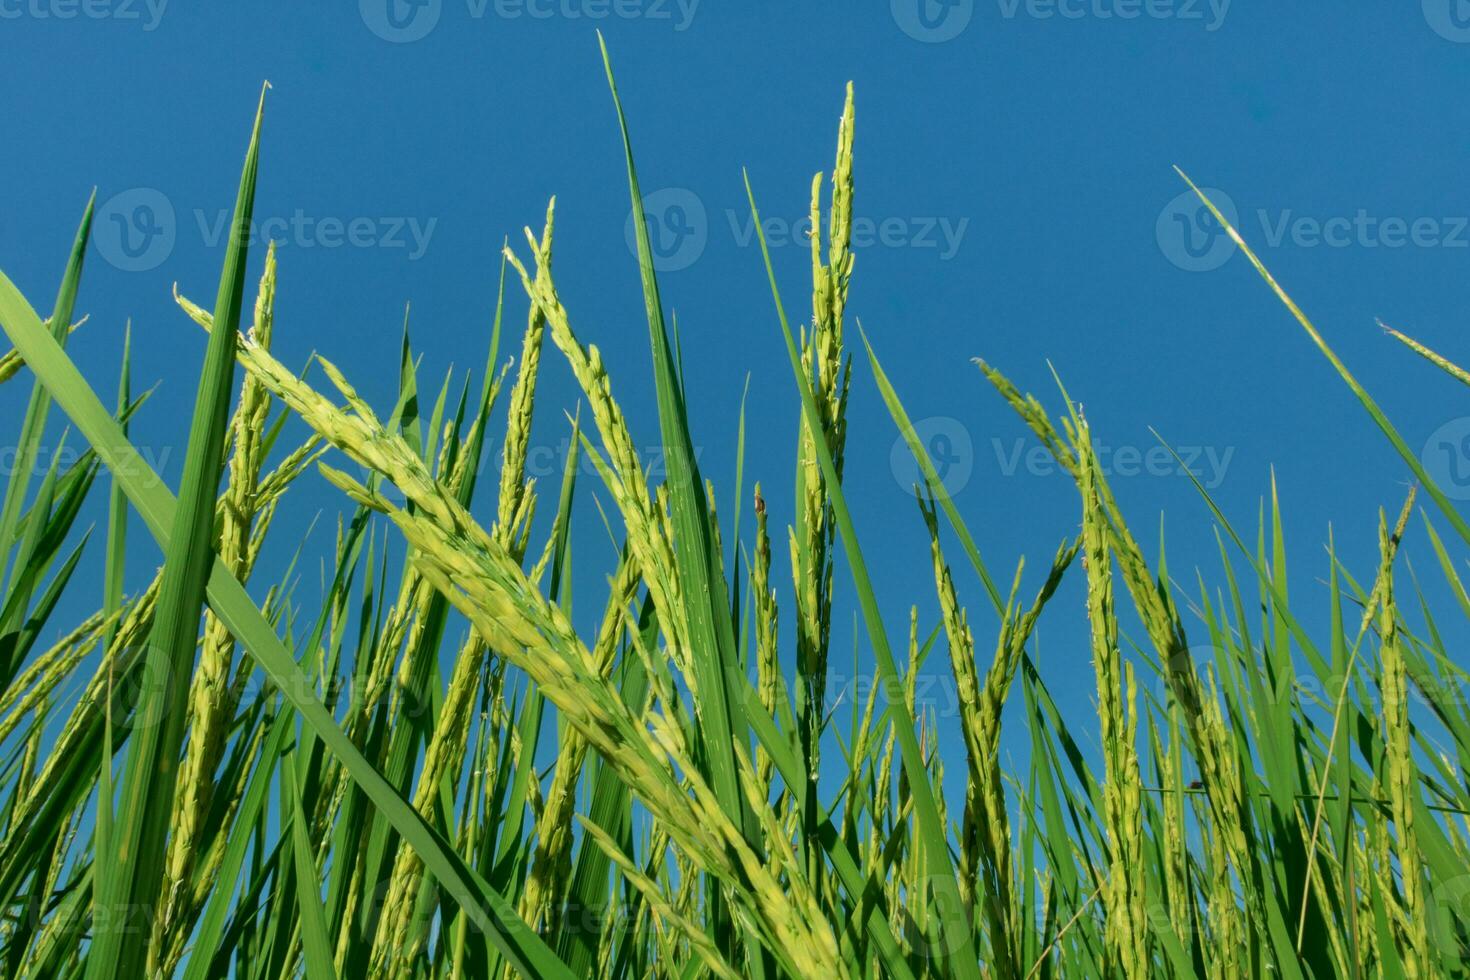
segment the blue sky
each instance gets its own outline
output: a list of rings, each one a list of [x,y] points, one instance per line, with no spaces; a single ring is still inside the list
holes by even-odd
[[[640,289],[626,237],[629,210],[620,144],[593,31],[602,29],[612,52],[662,256],[664,300],[680,322],[700,460],[729,515],[739,403],[749,377],[747,477],[763,480],[776,527],[789,521],[796,398],[744,200],[741,171],[747,167],[767,224],[788,310],[804,313],[810,272],[801,227],[812,173],[830,169],[844,82],[856,82],[859,246],[849,316],[861,322],[924,437],[949,460],[951,488],[999,579],[1027,554],[1031,592],[1058,541],[1078,527],[1077,497],[1064,476],[1037,462],[1023,428],[970,363],[981,356],[1059,410],[1048,360],[1091,419],[1125,512],[1152,549],[1163,514],[1174,573],[1221,582],[1209,514],[1174,464],[1155,453],[1151,425],[1188,456],[1232,520],[1251,532],[1274,465],[1294,564],[1293,597],[1309,625],[1326,621],[1324,544],[1330,524],[1349,566],[1368,574],[1376,548],[1376,509],[1400,504],[1408,471],[1249,266],[1186,197],[1174,164],[1219,193],[1246,236],[1457,499],[1470,499],[1470,407],[1458,386],[1381,335],[1376,317],[1461,360],[1470,289],[1470,100],[1470,3],[1283,5],[1246,0],[906,0],[858,5],[639,0],[364,0],[359,4],[190,5],[138,0],[0,0],[0,32],[10,73],[0,266],[41,308],[48,308],[85,198],[98,187],[98,225],[78,307],[93,317],[70,348],[89,378],[111,391],[125,319],[134,322],[137,379],[162,385],[133,432],[176,481],[203,340],[170,300],[170,284],[201,301],[211,297],[250,118],[262,80],[270,81],[257,211],[261,235],[280,242],[277,351],[295,365],[315,349],[336,362],[376,405],[390,407],[405,303],[428,386],[449,369],[482,369],[501,240],[540,222],[548,196],[558,195],[558,282],[581,339],[599,344],[636,435],[654,451],[657,429]],[[913,601],[930,622],[936,611],[922,525],[906,486],[911,477],[865,363],[856,365],[850,414],[849,495],[895,641]],[[1064,592],[1039,634],[1043,671],[1086,731],[1092,696],[1076,591]],[[547,357],[533,459],[551,496],[575,387],[561,362]],[[598,609],[613,552],[589,506],[576,527],[581,608]],[[318,507],[332,514],[342,501],[318,481],[277,524],[280,565]],[[986,652],[994,626],[976,582],[958,575]],[[836,648],[851,648],[853,605],[840,573]],[[0,389],[7,418],[21,411],[24,390]],[[158,557],[141,545],[133,553],[138,583]],[[511,291],[511,350],[525,302]],[[1407,552],[1423,566],[1433,560],[1417,537]]]

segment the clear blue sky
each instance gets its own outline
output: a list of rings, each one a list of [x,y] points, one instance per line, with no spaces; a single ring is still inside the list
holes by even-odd
[[[0,0],[0,31],[9,73],[0,268],[48,310],[77,219],[94,184],[102,207],[79,306],[93,318],[70,347],[86,374],[110,392],[126,317],[134,320],[137,379],[162,386],[133,431],[176,481],[203,337],[172,305],[170,284],[207,301],[259,84],[271,80],[257,210],[264,232],[281,241],[277,349],[293,365],[314,349],[333,359],[374,403],[389,408],[405,302],[428,385],[448,368],[481,370],[501,239],[540,222],[548,195],[559,196],[556,266],[575,328],[605,352],[617,394],[646,445],[657,441],[640,287],[624,234],[629,211],[621,150],[593,31],[601,28],[611,49],[665,254],[664,296],[682,328],[696,442],[729,516],[738,405],[749,374],[747,478],[765,481],[775,526],[788,521],[796,398],[744,203],[742,166],[783,244],[774,250],[789,310],[804,314],[810,274],[799,230],[812,173],[830,168],[844,82],[856,82],[859,250],[849,313],[861,320],[910,412],[953,458],[954,495],[1001,580],[1024,552],[1033,574],[1078,522],[1076,495],[1063,476],[1027,465],[1025,431],[970,363],[980,355],[1058,409],[1049,358],[1112,452],[1115,490],[1150,548],[1163,513],[1175,576],[1221,582],[1209,516],[1185,479],[1152,456],[1151,425],[1191,454],[1228,514],[1249,532],[1275,465],[1294,562],[1293,597],[1310,623],[1325,620],[1323,550],[1330,522],[1351,568],[1372,569],[1377,507],[1399,505],[1408,473],[1281,306],[1181,195],[1175,164],[1230,200],[1244,233],[1451,490],[1470,498],[1470,404],[1455,384],[1380,335],[1378,317],[1463,360],[1470,295],[1470,6],[1460,0],[1402,4],[1277,5],[1251,0],[897,0],[859,5],[652,0],[365,0],[360,4],[151,4],[138,0]],[[850,415],[849,491],[895,642],[912,600],[931,623],[936,610],[922,525],[891,454],[895,433],[863,363],[856,366]],[[1083,731],[1090,731],[1091,680],[1075,589],[1063,595],[1040,633],[1043,668]],[[548,355],[536,432],[548,496],[575,389],[558,357]],[[581,608],[599,608],[612,550],[590,506],[576,527]],[[320,484],[278,521],[279,558],[317,508],[342,504]],[[959,574],[987,652],[993,623],[974,581]],[[852,608],[842,571],[836,647],[850,649]],[[15,419],[25,392],[13,383],[0,392],[5,418]],[[525,301],[512,292],[509,349],[515,349]],[[135,585],[156,559],[137,534]],[[1432,560],[1417,537],[1408,552],[1425,570]]]

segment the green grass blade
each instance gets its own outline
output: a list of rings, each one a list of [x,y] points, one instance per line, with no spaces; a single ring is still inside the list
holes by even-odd
[[[897,394],[882,368],[871,343],[859,323],[859,331],[866,349],[875,380],[887,408],[923,475],[929,494],[937,500],[960,540],[963,548],[997,612],[1003,611],[1004,598],[993,579],[967,526],[959,514],[947,489],[940,478],[927,449],[919,439],[915,429]]]
[[[1375,401],[1333,350],[1300,308],[1277,282],[1263,263],[1242,237],[1203,192],[1181,171],[1176,170],[1195,192],[1240,249],[1244,255],[1330,363],[1429,494],[1446,518],[1466,542],[1470,544],[1470,526],[1440,488],[1429,476],[1417,454],[1413,452]]]
[[[305,957],[306,977],[310,980],[335,980],[336,976],[319,888],[320,884],[311,840],[307,831],[307,820],[301,800],[301,788],[297,773],[296,757],[293,753],[283,764],[284,788],[290,807],[291,847],[296,878],[296,889],[300,910],[300,927]]]
[[[109,616],[121,607],[123,597],[128,509],[126,496],[118,480],[113,477],[109,495],[107,545],[103,579],[103,613]],[[128,434],[127,408],[131,401],[131,323],[125,329],[121,371],[118,390],[117,412],[124,437]],[[110,628],[108,635],[109,641],[113,632]]]
[[[915,722],[903,700],[895,699],[888,705],[918,814],[920,834],[934,873],[929,881],[942,932],[938,958],[959,977],[977,980],[981,976],[969,926],[962,911],[957,878],[947,839],[947,834],[928,775],[925,760],[915,735]],[[832,457],[823,440],[815,440],[820,464],[826,476],[835,518],[883,681],[897,691],[901,683],[851,517]],[[746,188],[778,317],[808,422],[815,431],[820,431],[820,417],[810,383],[803,372],[796,344],[784,311],[754,195],[747,176]]]
[[[735,745],[748,746],[748,727],[741,713],[735,677],[739,669],[734,627],[719,570],[719,556],[715,551],[710,509],[690,435],[682,379],[669,344],[628,127],[618,93],[606,45],[599,32],[599,42],[622,137],[654,367],[655,384],[675,534],[675,563],[687,610],[699,699],[700,734],[707,773],[722,809],[738,824],[753,847],[760,843],[760,828],[739,787]],[[711,882],[709,894],[716,941],[729,960],[734,942],[724,919],[722,892]]]
[[[710,512],[694,453],[681,383],[666,331],[646,221],[634,221],[639,263],[654,362],[655,384],[676,529],[676,560],[682,585],[689,600],[690,625],[696,649],[695,662],[701,669],[700,687],[706,700],[701,718],[716,792],[729,815],[738,816],[745,807],[737,785],[731,738],[738,736],[745,740],[738,721],[739,702],[729,674],[735,658],[733,627],[721,590],[713,589],[715,560],[711,552]],[[606,46],[599,35],[608,82],[613,96],[624,146],[631,199],[635,215],[642,215],[642,200],[626,120],[618,95]]]
[[[3,500],[0,504],[0,555],[9,555],[16,532],[16,524],[36,463],[40,442],[43,438],[51,397],[38,377],[34,384],[23,420],[10,477]],[[61,346],[65,345],[81,275],[94,211],[96,193],[94,189],[86,207],[75,237],[50,321],[51,334]],[[0,569],[8,558],[0,558]]]
[[[491,889],[376,771],[332,718],[272,628],[237,580],[217,562],[209,581],[210,606],[258,664],[378,810],[422,856],[427,868],[482,930],[521,969],[551,978],[572,976],[539,937],[524,926],[508,903]],[[38,316],[7,276],[0,274],[0,325],[33,370],[124,486],[130,501],[159,544],[167,547],[175,503],[171,493],[129,441],[73,364],[45,330]]]
[[[114,862],[107,890],[100,894],[105,907],[154,910],[162,895],[166,837],[187,713],[185,708],[199,625],[214,551],[213,534],[215,503],[224,463],[223,458],[255,191],[264,96],[262,92],[244,165],[215,308],[216,323],[226,326],[210,334],[192,420],[178,503],[174,513],[145,664],[145,676],[150,679],[143,690],[130,743],[114,850],[102,859]],[[123,976],[143,975],[151,931],[96,929],[88,975],[99,979],[114,969]]]

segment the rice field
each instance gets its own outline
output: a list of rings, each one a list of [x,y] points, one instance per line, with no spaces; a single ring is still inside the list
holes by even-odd
[[[1062,384],[1032,395],[985,362],[975,372],[1075,482],[1077,523],[1043,535],[1029,564],[991,565],[980,557],[984,515],[960,511],[852,312],[855,95],[848,86],[830,168],[811,182],[810,298],[782,296],[766,245],[771,330],[783,336],[796,394],[793,525],[769,525],[762,459],[740,455],[735,486],[714,486],[701,474],[674,329],[643,222],[636,230],[659,432],[634,434],[618,398],[649,377],[610,377],[595,342],[597,311],[565,306],[558,288],[578,271],[553,265],[556,206],[504,248],[493,327],[476,381],[425,378],[405,340],[395,404],[370,405],[326,357],[291,367],[272,354],[273,337],[311,325],[274,320],[277,256],[249,236],[269,93],[255,115],[215,297],[175,295],[182,329],[197,331],[206,353],[161,383],[197,387],[181,481],[168,486],[129,439],[129,419],[150,408],[124,357],[115,380],[84,378],[66,351],[86,312],[76,305],[91,240],[89,205],[49,307],[0,274],[1,382],[29,392],[22,415],[4,420],[17,455],[0,503],[0,973],[16,977],[345,977],[1286,978],[1466,976],[1470,946],[1470,724],[1463,657],[1445,643],[1470,611],[1463,579],[1470,526],[1329,343],[1232,228],[1238,247],[1401,457],[1414,487],[1378,513],[1379,555],[1370,565],[1294,548],[1323,587],[1288,597],[1288,550],[1274,491],[1255,526],[1236,527],[1195,481],[1221,546],[1213,567],[1177,579],[1163,554],[1145,554],[1109,485],[1088,420]],[[930,546],[911,595],[877,595],[843,485],[849,400],[877,394],[924,477],[906,527]],[[262,557],[299,548],[270,531],[306,480],[336,488],[322,589],[251,575]],[[1048,618],[1085,612],[1096,714],[1062,713],[1035,658],[1036,628]],[[591,629],[574,627],[569,590],[573,512],[596,502],[618,546]],[[832,711],[833,619],[858,617],[871,684]],[[557,487],[527,475],[532,418],[562,418],[573,448]],[[564,361],[580,388],[581,407],[537,401],[538,372],[549,359]],[[1418,571],[1457,602],[1433,609],[1399,551],[1409,536],[1436,561]],[[916,690],[921,669],[947,674],[959,711],[941,718]],[[1469,372],[1393,330],[1384,345],[1470,384]],[[634,209],[641,199],[631,135],[607,64]],[[125,556],[136,549],[161,556],[152,582],[125,581]],[[654,439],[666,464],[653,481],[637,449]],[[1082,587],[1085,611],[1052,603],[1066,581]],[[108,520],[90,531],[78,516],[100,499]],[[968,611],[959,599],[978,583],[988,608]],[[963,768],[944,768],[943,745],[963,745]]]

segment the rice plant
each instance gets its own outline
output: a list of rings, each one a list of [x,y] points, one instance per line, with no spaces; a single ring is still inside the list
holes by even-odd
[[[274,316],[291,269],[250,247],[257,168],[270,166],[266,94],[256,112],[213,306],[176,294],[178,325],[204,341],[183,480],[171,490],[130,442],[129,420],[148,409],[125,356],[106,399],[69,359],[90,236],[89,203],[46,316],[0,273],[1,382],[30,387],[0,508],[0,962],[15,977],[723,977],[916,978],[1465,976],[1470,948],[1470,727],[1464,671],[1439,625],[1470,611],[1460,571],[1470,527],[1319,331],[1232,228],[1236,243],[1398,451],[1428,503],[1387,502],[1373,566],[1354,569],[1327,544],[1321,593],[1332,628],[1312,636],[1289,601],[1287,552],[1275,487],[1259,527],[1239,531],[1198,482],[1199,513],[1219,529],[1218,568],[1188,590],[1140,546],[1096,457],[1091,424],[1062,386],[1043,401],[982,361],[976,371],[1076,483],[1077,521],[1043,537],[1043,564],[993,570],[934,465],[849,306],[858,103],[850,85],[838,121],[834,166],[811,182],[811,313],[792,325],[763,239],[773,330],[783,337],[796,393],[794,523],[774,528],[765,506],[775,462],[741,455],[736,486],[715,487],[698,466],[677,339],[670,330],[645,224],[635,226],[665,474],[651,481],[618,398],[646,378],[610,378],[596,343],[597,309],[568,308],[559,287],[579,272],[553,264],[557,208],[505,248],[482,374],[430,384],[406,334],[396,359],[397,401],[373,407],[326,356],[296,370],[272,354],[275,335],[312,329]],[[923,475],[909,527],[930,549],[910,596],[875,595],[844,487],[849,401],[877,395]],[[339,492],[322,590],[310,594],[271,525],[301,484],[321,478]],[[1096,716],[1062,715],[1034,649],[1043,620],[1085,614]],[[572,515],[591,495],[619,545],[593,629],[578,629],[571,611]],[[833,616],[858,615],[873,683],[842,719],[829,705]],[[533,419],[565,418],[573,450],[555,492],[527,476]],[[1410,533],[1427,546],[1458,607],[1432,611],[1400,552]],[[542,361],[564,360],[586,404],[563,417],[536,395]],[[917,693],[921,670],[947,671],[959,711],[942,718]],[[603,50],[635,213],[642,213],[631,133]],[[139,548],[160,558],[152,581],[125,581],[125,556]],[[1450,359],[1390,330],[1430,364],[1470,383]],[[93,534],[78,521],[92,497],[105,498],[106,526]],[[1069,576],[1086,596],[1083,610],[1053,606]],[[959,582],[977,583],[992,608],[967,611]],[[253,575],[269,554],[288,556],[278,582]],[[61,437],[86,443],[75,456],[42,450]],[[856,608],[833,608],[845,578]]]

